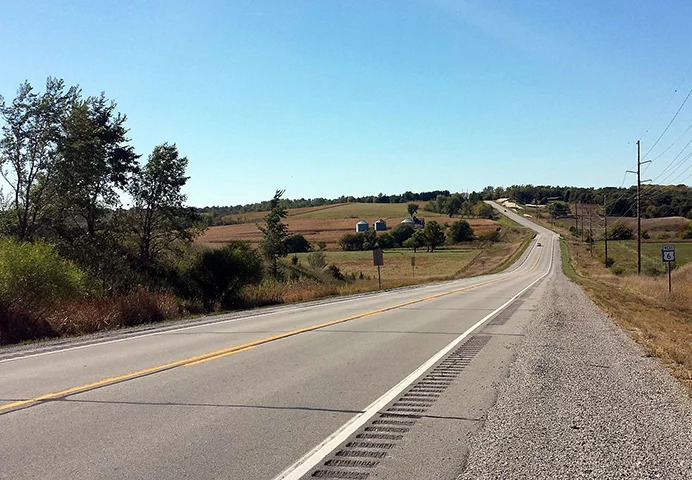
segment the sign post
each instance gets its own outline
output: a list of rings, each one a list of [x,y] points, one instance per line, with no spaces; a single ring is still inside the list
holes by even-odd
[[[381,248],[377,248],[373,250],[373,261],[375,266],[377,266],[378,272],[378,289],[382,290],[381,289],[381,277],[380,268],[383,264],[384,266],[383,257],[383,252]]]
[[[675,245],[663,245],[661,250],[662,256],[662,260],[667,263],[668,279],[668,289],[669,293],[672,292],[671,273],[671,263],[675,261]]]
[[[412,258],[411,256],[411,264],[413,273],[413,277],[415,277],[415,269],[416,259],[414,255]]]

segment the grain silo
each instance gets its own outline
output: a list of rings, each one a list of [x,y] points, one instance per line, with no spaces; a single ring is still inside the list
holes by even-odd
[[[368,231],[369,227],[369,223],[363,220],[360,220],[356,225],[356,232],[364,232]]]
[[[387,226],[385,221],[382,219],[378,219],[378,220],[374,222],[374,225],[375,231],[385,231],[387,230]]]

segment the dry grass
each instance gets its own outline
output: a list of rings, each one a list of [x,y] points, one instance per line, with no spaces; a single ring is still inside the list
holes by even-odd
[[[50,337],[78,335],[160,321],[180,317],[182,313],[179,301],[171,292],[153,292],[140,288],[126,294],[99,299],[60,301],[43,311],[9,311],[3,308],[0,314],[0,345]]]
[[[670,295],[668,289],[667,276],[653,277],[631,275],[615,276],[599,262],[598,258],[589,254],[585,245],[575,242],[569,242],[570,261],[578,276],[577,280],[583,287],[589,296],[618,324],[631,334],[634,339],[645,347],[651,355],[658,357],[668,366],[675,377],[679,379],[692,395],[692,263],[675,270],[672,275],[673,291]]]

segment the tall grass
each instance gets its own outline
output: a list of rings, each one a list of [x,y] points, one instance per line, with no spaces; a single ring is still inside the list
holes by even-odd
[[[139,288],[125,294],[97,299],[64,299],[55,301],[45,308],[16,308],[0,307],[0,344],[7,344],[52,337],[78,335],[177,318],[184,313],[179,301],[172,293],[150,291],[143,288]]]
[[[672,292],[668,293],[668,279],[667,275],[654,277],[640,276],[635,275],[623,277],[620,282],[624,287],[647,299],[651,303],[660,308],[686,314],[688,319],[692,324],[692,264],[687,264],[672,272]]]

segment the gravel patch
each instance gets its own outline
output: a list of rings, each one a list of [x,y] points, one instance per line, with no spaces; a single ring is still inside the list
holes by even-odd
[[[527,328],[525,341],[519,349],[507,380],[500,388],[497,403],[488,413],[485,424],[473,440],[465,470],[459,479],[565,479],[582,478],[605,479],[692,479],[692,404],[680,385],[672,378],[658,360],[650,357],[588,299],[581,289],[560,272],[546,280],[548,285],[533,322]]]

